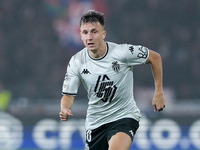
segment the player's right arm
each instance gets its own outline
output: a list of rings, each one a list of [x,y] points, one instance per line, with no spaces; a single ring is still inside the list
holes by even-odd
[[[67,121],[69,116],[73,116],[72,111],[71,113],[71,108],[73,104],[75,96],[76,96],[78,89],[78,88],[80,84],[79,71],[78,67],[77,62],[74,57],[72,57],[69,62],[65,76],[65,77],[62,88],[62,93],[63,95],[61,99],[60,106],[60,112],[59,114],[61,121]],[[77,60],[79,60],[78,58]]]
[[[74,96],[68,95],[63,95],[61,99],[61,101],[60,105],[61,109],[59,114],[61,121],[67,121],[69,116],[73,116],[72,111],[71,113],[71,108],[73,104],[74,98]]]

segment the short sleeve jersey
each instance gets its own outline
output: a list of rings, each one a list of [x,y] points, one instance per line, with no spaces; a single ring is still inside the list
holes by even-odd
[[[132,118],[139,121],[141,116],[140,111],[138,108],[134,99],[133,90],[133,75],[132,66],[145,63],[149,55],[149,51],[148,48],[139,45],[121,44],[106,42],[107,46],[107,50],[105,55],[98,59],[91,58],[86,47],[72,57],[69,63],[67,68],[67,72],[63,84],[62,93],[64,94],[76,96],[80,84],[81,82],[87,91],[87,95],[89,100],[86,118],[86,129],[91,130],[96,128],[104,124],[115,121],[119,119],[126,118]]]

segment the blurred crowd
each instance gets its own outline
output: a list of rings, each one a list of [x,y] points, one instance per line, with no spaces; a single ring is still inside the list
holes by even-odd
[[[61,81],[64,77],[64,73],[65,71],[64,67],[68,63],[65,61],[69,59],[67,51],[65,51],[60,47],[58,39],[54,32],[52,28],[51,18],[49,16],[46,12],[42,1],[29,0],[27,1],[22,1],[2,0],[0,3],[0,71],[0,81],[4,86],[4,87],[12,91],[13,98],[20,97],[40,98],[51,97],[55,98],[56,95],[60,95],[61,87]]]
[[[106,11],[106,24],[107,36],[106,40],[119,43],[127,43],[143,45],[160,53],[163,59],[164,85],[166,87],[172,88],[175,93],[176,99],[200,99],[200,70],[199,66],[200,48],[200,21],[198,17],[200,13],[200,1],[179,0],[175,1],[171,0],[146,0],[142,1],[122,0],[113,1],[109,0],[99,8],[101,1],[95,0],[26,0],[0,0],[0,82],[6,89],[10,90],[14,98],[20,97],[39,98],[61,98],[61,93],[62,83],[69,58],[83,47],[81,40],[69,35],[74,35],[78,34],[78,16],[81,12],[77,12],[78,8],[86,5],[91,7],[83,7],[87,9],[91,8]],[[144,67],[135,67],[135,85],[142,87],[152,87],[152,75],[148,68]],[[75,23],[77,28],[73,28]],[[73,37],[76,40],[72,42]]]
[[[124,1],[118,1],[118,5],[114,5],[115,1],[110,1],[109,6],[115,6],[110,13],[112,13],[112,17],[110,17],[109,26],[109,30],[112,30],[112,36],[116,41],[132,43],[144,45],[160,53],[163,59],[164,75],[164,86],[172,88],[175,93],[177,99],[183,99],[188,100],[200,98],[200,66],[199,68],[200,63],[199,59],[200,55],[200,22],[199,18],[200,10],[200,1],[178,0],[175,1],[171,0],[153,0],[137,1],[137,2],[128,0]],[[135,73],[137,75],[135,81],[137,85],[150,86],[152,82],[150,74],[140,67]]]

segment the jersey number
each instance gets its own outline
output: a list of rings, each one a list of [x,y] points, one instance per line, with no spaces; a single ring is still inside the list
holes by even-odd
[[[117,89],[116,85],[113,85],[113,81],[110,81],[109,77],[106,75],[101,76],[101,74],[98,78],[94,91],[95,92],[97,97],[98,97],[99,99],[100,97],[103,102],[107,102],[107,101],[111,102],[114,96]]]
[[[91,142],[91,137],[92,139],[91,135],[92,131],[91,130],[87,130],[86,133],[86,138],[87,142]]]

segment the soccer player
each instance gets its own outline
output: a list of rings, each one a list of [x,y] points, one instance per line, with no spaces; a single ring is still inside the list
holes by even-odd
[[[147,64],[151,64],[155,85],[155,94],[152,103],[154,111],[162,111],[165,106],[165,99],[163,95],[162,74],[162,63],[161,56],[157,53],[143,46],[127,44],[118,44],[110,42],[104,40],[106,36],[106,32],[104,28],[104,14],[93,10],[89,10],[83,14],[80,20],[80,32],[81,38],[85,46],[86,47],[72,57],[68,65],[66,75],[63,84],[61,104],[61,110],[59,114],[62,121],[68,121],[68,116],[72,116],[71,108],[81,82],[87,91],[88,99],[89,99],[85,125],[86,125],[86,147],[91,150],[128,150],[130,147],[137,129],[138,129],[141,116],[140,111],[135,102],[133,94],[133,78],[132,65]]]

